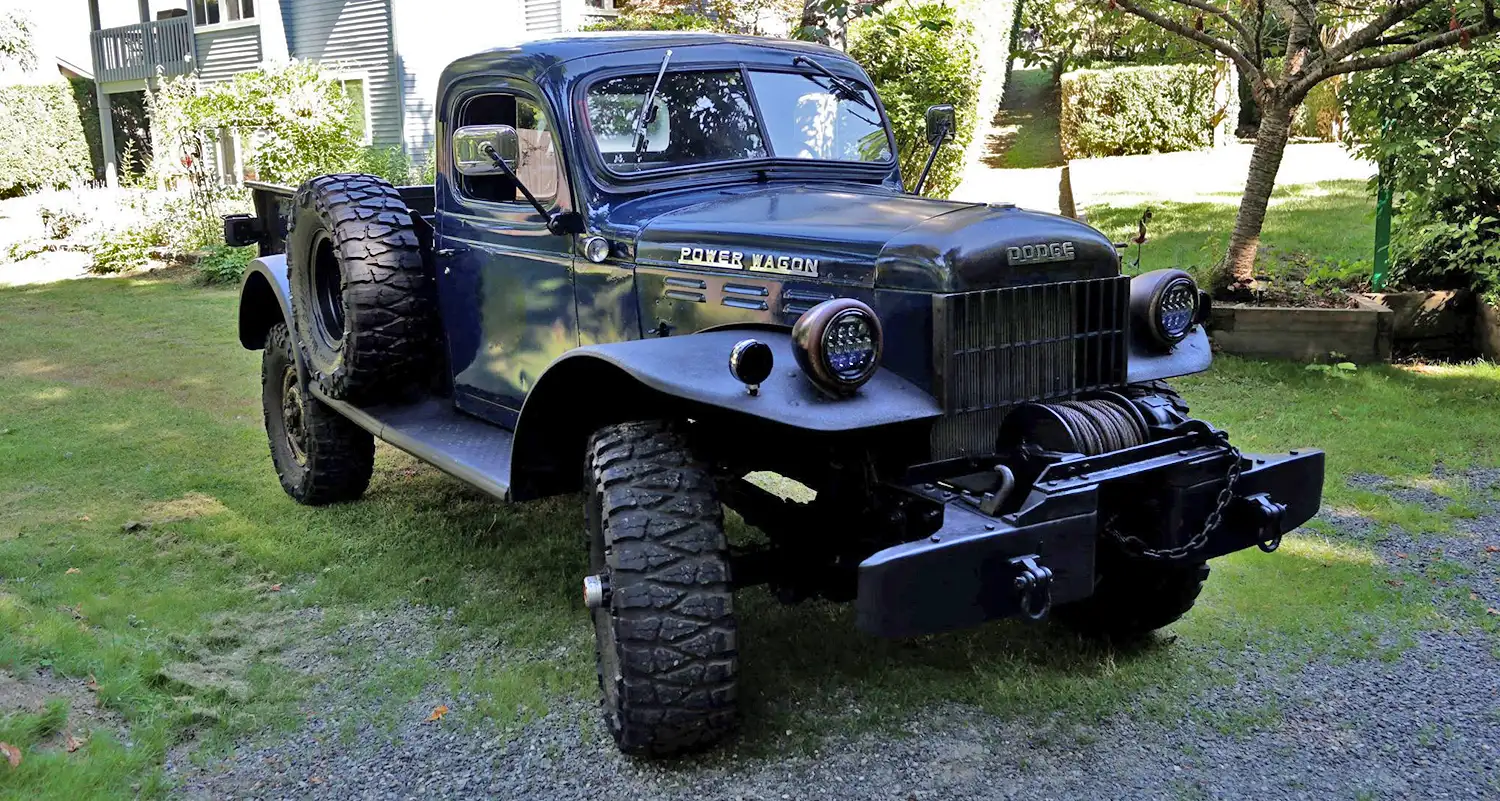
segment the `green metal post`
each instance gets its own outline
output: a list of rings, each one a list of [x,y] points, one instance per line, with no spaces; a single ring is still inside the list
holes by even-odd
[[[1388,274],[1392,208],[1392,188],[1386,171],[1382,169],[1378,182],[1377,198],[1375,215],[1375,241],[1374,264],[1371,282],[1372,289],[1377,292],[1383,290]]]
[[[1383,290],[1388,275],[1393,193],[1388,160],[1381,160],[1377,182],[1377,197],[1375,217],[1375,246],[1371,284],[1372,290],[1378,292]],[[1387,118],[1382,125],[1382,138],[1388,130],[1390,122]]]

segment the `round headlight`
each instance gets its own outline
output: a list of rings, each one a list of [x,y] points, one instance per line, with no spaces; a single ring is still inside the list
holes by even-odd
[[[838,396],[850,394],[870,379],[879,367],[883,346],[882,330],[878,318],[869,306],[857,300],[840,298],[821,303],[802,315],[794,326],[792,334],[795,355],[800,366],[817,387]]]
[[[1190,330],[1197,315],[1198,290],[1191,278],[1179,278],[1168,283],[1161,291],[1156,310],[1158,325],[1164,338],[1174,343],[1182,340]]]
[[[1183,340],[1200,320],[1200,291],[1190,275],[1180,270],[1157,270],[1134,277],[1131,281],[1130,302],[1136,322],[1144,327],[1151,340],[1160,346],[1170,348]]]

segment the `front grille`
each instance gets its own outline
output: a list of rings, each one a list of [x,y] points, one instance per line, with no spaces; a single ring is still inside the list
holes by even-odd
[[[989,452],[993,446],[996,429],[1008,408],[1018,403],[1068,398],[1090,390],[1117,386],[1124,383],[1126,368],[1129,277],[1116,277],[933,296],[934,391],[946,416],[935,425],[932,436],[933,456],[937,459]]]

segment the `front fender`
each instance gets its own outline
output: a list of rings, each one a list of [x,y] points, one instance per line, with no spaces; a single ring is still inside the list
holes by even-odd
[[[240,344],[247,349],[256,350],[264,348],[267,334],[272,326],[278,323],[292,324],[291,293],[284,255],[277,254],[258,258],[251,261],[242,280],[238,313],[238,332]]]
[[[1169,351],[1161,351],[1141,341],[1145,337],[1132,337],[1127,368],[1127,382],[1131,384],[1177,377],[1205,371],[1211,366],[1212,358],[1209,338],[1203,326],[1199,325],[1184,339]]]
[[[910,382],[883,368],[851,398],[835,399],[819,393],[797,366],[789,333],[784,331],[719,329],[686,335],[586,346],[572,350],[551,364],[530,391],[517,421],[512,466],[512,494],[518,501],[576,489],[587,437],[602,425],[629,420],[671,417],[701,419],[711,416],[728,421],[750,418],[796,432],[838,433],[934,418],[942,414],[936,399]],[[728,370],[728,357],[733,344],[751,336],[772,347],[775,369],[754,397]]]
[[[931,418],[942,414],[936,399],[912,383],[883,368],[851,397],[834,399],[818,391],[797,366],[789,333],[778,331],[721,329],[683,336],[646,339],[576,348],[557,360],[539,382],[538,389],[552,371],[575,359],[593,359],[618,368],[651,390],[697,405],[739,413],[796,428],[819,432],[838,432]],[[728,372],[728,357],[735,343],[752,336],[772,347],[775,369],[754,396]]]

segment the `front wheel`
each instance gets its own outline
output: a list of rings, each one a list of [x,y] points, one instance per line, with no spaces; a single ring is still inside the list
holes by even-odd
[[[665,422],[639,422],[608,426],[595,433],[588,444],[585,467],[586,517],[592,575],[585,584],[595,628],[597,664],[605,721],[619,748],[627,754],[661,756],[697,750],[713,745],[733,731],[737,720],[736,685],[738,661],[727,543],[713,479],[706,466],[693,455],[682,432]]]
[[[1101,563],[1099,578],[1093,595],[1081,601],[1056,607],[1052,613],[1056,620],[1086,636],[1122,643],[1137,641],[1183,617],[1194,605],[1210,572],[1207,563],[1161,563],[1115,558]]]

